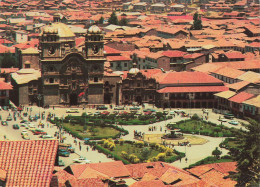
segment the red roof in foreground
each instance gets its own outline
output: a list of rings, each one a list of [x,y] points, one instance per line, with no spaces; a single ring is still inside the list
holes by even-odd
[[[166,87],[159,90],[157,91],[160,93],[182,93],[199,92],[219,92],[228,90],[228,88],[224,86],[192,86],[190,87]]]
[[[7,172],[7,177],[6,186],[14,187],[15,186],[32,186],[43,187],[50,186],[51,179],[58,147],[58,140],[30,140],[28,141],[0,141],[0,168]]]
[[[5,82],[0,81],[0,90],[12,90],[13,88],[14,87],[10,84]]]
[[[249,99],[253,97],[254,95],[249,93],[243,92],[241,92],[236,95],[230,98],[229,97],[229,101],[231,101],[237,103],[242,103],[244,101]]]

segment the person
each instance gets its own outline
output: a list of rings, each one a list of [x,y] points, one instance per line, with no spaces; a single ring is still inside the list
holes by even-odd
[[[187,156],[185,159],[185,160],[187,164],[187,159],[188,161]]]
[[[87,149],[87,153],[89,149],[88,145],[86,149]]]
[[[4,139],[6,139],[6,135],[4,135]]]

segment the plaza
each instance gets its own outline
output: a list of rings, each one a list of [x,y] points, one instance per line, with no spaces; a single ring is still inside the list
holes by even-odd
[[[189,138],[191,146],[178,146],[178,144],[174,145],[174,149],[181,152],[186,153],[187,162],[185,162],[183,158],[183,162],[177,161],[171,164],[176,166],[184,168],[208,156],[211,156],[212,151],[225,139],[222,137],[212,137],[197,135],[184,134],[184,136]],[[61,130],[62,136],[64,138],[64,142],[72,145],[75,149],[75,153],[70,154],[70,157],[60,157],[60,159],[64,161],[66,166],[73,163],[73,159],[81,157],[85,157],[93,163],[106,162],[112,161],[112,158],[107,158],[107,156],[97,151],[92,149],[89,145],[85,145],[83,140],[78,139],[67,133],[63,130]],[[119,126],[129,131],[129,134],[121,137],[125,140],[136,140],[134,136],[134,131],[137,130],[140,132],[144,133],[144,140],[148,142],[148,136],[152,138],[164,135],[167,130],[166,125],[171,122],[175,122],[186,119],[189,119],[189,117],[182,117],[181,115],[177,115],[172,119],[147,125],[121,125]],[[4,136],[9,140],[22,140],[21,131],[24,130],[24,126],[17,130],[12,129],[13,124],[17,124],[21,121],[18,117],[16,120],[8,121],[8,126],[1,125],[0,140],[4,140]],[[69,109],[67,108],[51,107],[47,109],[40,108],[35,106],[28,106],[28,116],[34,116],[42,113],[49,114],[47,113],[55,114],[55,117],[63,118],[69,114],[65,112]],[[45,117],[44,121],[39,119],[35,122],[31,122],[37,126],[41,120],[44,125],[43,131],[44,130],[50,135],[54,137],[55,132],[59,132],[58,127],[48,122]],[[208,121],[218,124],[222,124],[219,120],[219,114],[216,114],[209,110]],[[83,112],[96,112],[96,109],[91,107],[83,108],[78,108],[79,113],[73,113],[73,115],[81,116]],[[202,117],[204,112],[200,109],[188,109],[184,110],[190,115],[197,114]],[[1,111],[2,120],[5,120],[9,115],[13,116],[13,111]],[[229,127],[242,128],[241,122],[246,122],[242,120],[237,120],[241,123],[236,126],[228,124],[227,122],[223,124]],[[30,139],[40,139],[38,136],[34,135],[28,130]],[[222,148],[222,155],[225,155],[228,151]],[[150,127],[155,127],[156,130],[152,131],[148,131]],[[163,112],[163,109],[155,108],[158,112],[159,111]],[[114,110],[109,107],[107,111],[111,112]],[[150,106],[146,106],[146,108],[153,108],[151,104]],[[124,110],[129,111],[130,106]],[[140,111],[141,113],[145,108],[141,108]],[[23,108],[26,112],[27,107]]]

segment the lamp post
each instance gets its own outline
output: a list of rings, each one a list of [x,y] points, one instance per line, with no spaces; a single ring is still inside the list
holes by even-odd
[[[40,115],[40,102],[42,98],[42,95],[40,94],[38,94],[37,98],[39,102],[39,107],[38,105],[39,109],[39,117]]]

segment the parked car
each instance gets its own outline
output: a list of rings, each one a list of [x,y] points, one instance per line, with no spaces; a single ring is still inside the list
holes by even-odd
[[[7,121],[3,121],[0,123],[4,126],[8,126],[8,122]]]
[[[59,150],[58,153],[59,156],[69,157],[70,156],[70,152],[69,152],[65,150]]]
[[[94,113],[94,116],[97,116],[101,114],[101,112],[98,112],[98,111]]]
[[[156,112],[156,110],[155,109],[151,109],[147,108],[149,109],[144,109],[143,112],[149,112],[147,111]]]
[[[114,107],[114,110],[124,110],[125,109],[124,106],[118,106]]]
[[[29,138],[28,134],[24,134],[23,136],[22,134],[22,138],[26,140],[30,140],[30,136]]]
[[[6,120],[7,121],[12,121],[13,120],[11,116],[8,116]]]
[[[50,135],[41,135],[40,137],[44,139],[52,139],[54,138]]]
[[[163,110],[163,114],[166,115],[170,114],[169,113],[169,111],[165,110]]]
[[[74,108],[70,109],[68,109],[67,108],[66,113],[79,113],[79,110],[77,109],[72,109]]]
[[[169,115],[175,115],[175,111],[171,111],[170,110]]]
[[[40,129],[36,129],[32,131],[34,135],[42,135],[40,134],[44,135],[48,135],[46,134],[48,133]]]
[[[85,113],[89,116],[93,116],[93,114],[94,113],[90,112]]]
[[[240,123],[238,121],[232,120],[227,123],[234,125],[238,125]]]
[[[13,129],[19,129],[20,128],[18,124],[14,124],[13,127]]]
[[[28,131],[27,130],[23,130],[21,133],[21,135],[23,135],[27,134],[28,136]]]
[[[71,152],[69,153],[74,153],[75,152],[75,148],[73,148],[71,144],[67,144],[61,143],[59,145],[59,150],[65,150]]]
[[[140,110],[140,107],[135,106],[133,106],[129,108],[131,109],[129,110]]]
[[[91,163],[91,161],[83,157],[81,157],[77,159],[73,159],[74,162],[77,163],[82,163],[86,164]]]
[[[103,105],[100,106],[98,106],[97,105],[96,110],[107,110],[109,108]]]
[[[222,122],[226,122],[229,121],[225,118],[219,118],[218,120]]]
[[[234,115],[229,113],[225,113],[227,114],[224,114],[224,118],[229,119],[233,119],[234,117]]]
[[[107,111],[105,111],[100,114],[105,115],[109,115],[111,113]]]

